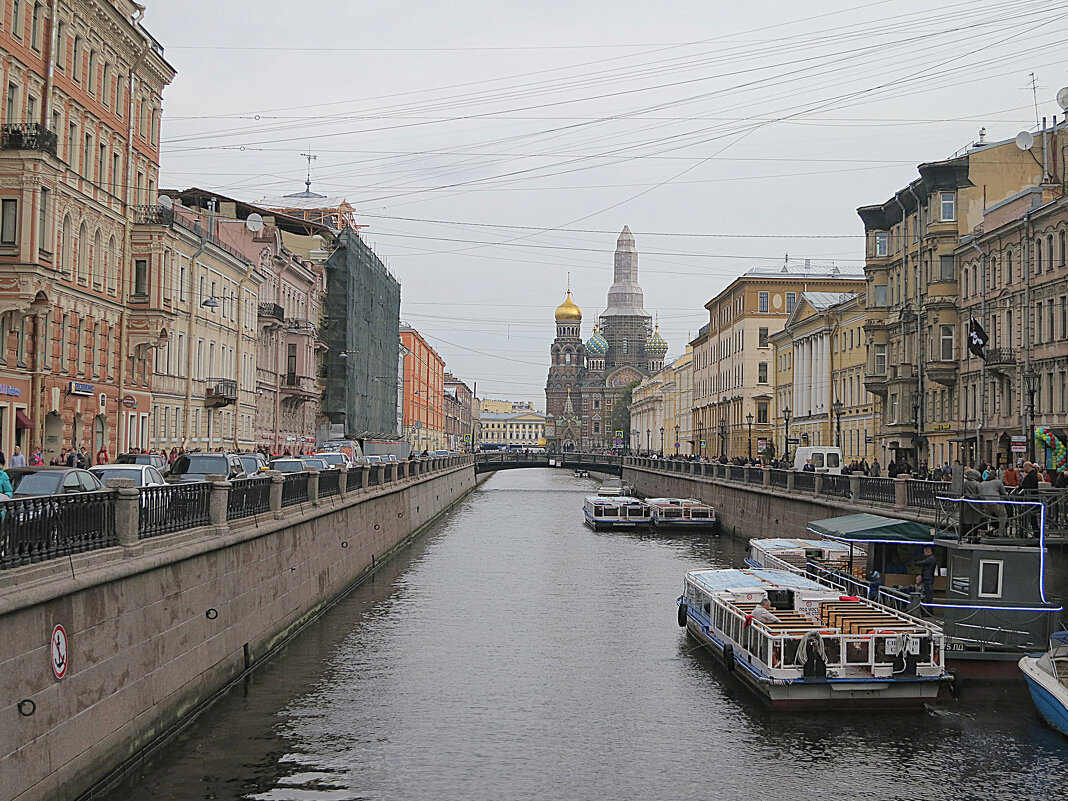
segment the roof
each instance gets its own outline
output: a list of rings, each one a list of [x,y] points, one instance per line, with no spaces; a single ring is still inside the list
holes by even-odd
[[[845,542],[861,542],[930,545],[934,545],[934,533],[931,527],[912,521],[902,520],[866,513],[812,521],[808,525],[808,531],[821,536]]]
[[[801,295],[815,310],[824,310],[844,301],[849,300],[857,296],[856,293],[809,292],[805,292]]]
[[[840,267],[836,265],[832,266],[790,263],[774,267],[754,267],[744,273],[742,277],[772,277],[791,276],[811,278],[855,278],[864,276],[863,268],[852,266]]]
[[[769,589],[781,587],[827,592],[828,588],[810,579],[795,573],[770,569],[723,569],[694,570],[687,574],[697,584],[710,592],[737,589]]]
[[[839,550],[848,550],[847,546],[837,541],[807,539],[785,538],[770,538],[766,539],[750,539],[750,545],[756,545],[768,553],[777,550],[792,550],[808,548],[815,548]]]
[[[481,419],[485,421],[504,421],[515,420],[520,418],[529,419],[533,418],[544,419],[546,416],[534,410],[525,410],[513,412],[493,412],[481,411]]]
[[[341,207],[347,203],[346,199],[338,196],[332,197],[313,194],[299,193],[301,194],[277,197],[265,197],[257,201],[256,205],[272,209],[333,209]]]

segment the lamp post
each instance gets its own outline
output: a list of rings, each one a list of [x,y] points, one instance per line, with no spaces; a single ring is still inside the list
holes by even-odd
[[[725,418],[721,418],[719,425],[720,425],[720,430],[719,434],[721,439],[721,458],[726,458],[727,452],[726,447],[727,437],[728,435],[727,422]]]
[[[789,405],[782,410],[785,424],[785,440],[783,454],[784,461],[789,461],[789,424],[791,417],[791,410]]]
[[[648,454],[651,450],[651,433],[650,429],[646,429],[647,440],[647,444],[646,453]]]
[[[841,415],[843,407],[843,402],[839,399],[832,402],[832,407],[836,420],[836,446],[841,448]]]
[[[680,428],[677,423],[674,428],[675,428],[675,453],[677,457],[679,453],[679,436]]]
[[[662,457],[664,450],[664,436],[665,430],[663,426],[661,426],[659,432],[660,430],[660,453]]]
[[[1034,440],[1035,422],[1034,424],[1035,410],[1036,380],[1036,373],[1032,370],[1026,370],[1023,374],[1025,385],[1025,390],[1028,397],[1027,408],[1027,429],[1026,433],[1028,445],[1028,460],[1034,463],[1036,458]]]
[[[752,460],[752,427],[754,419],[752,412],[746,414],[746,420],[748,428],[748,457],[751,462]]]

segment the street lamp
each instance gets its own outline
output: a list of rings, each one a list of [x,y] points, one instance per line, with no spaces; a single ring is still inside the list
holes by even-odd
[[[752,460],[752,427],[754,419],[752,412],[746,414],[746,420],[748,427],[748,457],[751,462]]]
[[[651,450],[651,432],[648,428],[646,431],[647,439],[647,444],[646,453],[648,454]]]
[[[664,436],[665,430],[662,425],[660,428],[660,453],[662,457],[664,450]]]
[[[843,402],[839,399],[832,402],[832,407],[836,420],[836,446],[841,448],[841,415],[843,408]]]
[[[676,423],[675,428],[675,453],[678,457],[679,449],[679,437],[680,427]]]
[[[782,411],[785,423],[785,441],[783,453],[783,457],[786,462],[789,458],[789,424],[791,417],[791,410],[788,405]]]
[[[720,430],[719,434],[721,439],[721,458],[725,458],[727,454],[726,449],[727,435],[727,422],[725,418],[721,418],[720,423]]]
[[[1037,389],[1036,374],[1033,370],[1028,370],[1023,373],[1025,385],[1025,390],[1028,396],[1027,411],[1027,430],[1028,452],[1028,460],[1034,462],[1036,457],[1034,443],[1035,437],[1034,433],[1035,429],[1034,416],[1035,418],[1035,397]],[[976,446],[978,450],[978,441]]]

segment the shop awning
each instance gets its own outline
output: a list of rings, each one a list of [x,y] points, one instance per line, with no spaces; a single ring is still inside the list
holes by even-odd
[[[863,543],[889,543],[923,545],[934,545],[933,531],[930,527],[916,522],[897,519],[866,513],[812,521],[808,525],[808,530],[820,536],[844,542]]]
[[[18,429],[32,429],[33,425],[32,421],[26,413],[21,410],[16,410],[15,417],[15,427]]]

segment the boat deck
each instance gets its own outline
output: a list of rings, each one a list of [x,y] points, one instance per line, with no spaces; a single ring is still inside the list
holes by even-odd
[[[875,630],[914,631],[923,631],[921,627],[866,605],[858,601],[840,601],[821,603],[821,620],[817,621],[812,617],[793,610],[770,610],[780,619],[780,623],[768,623],[762,624],[774,633],[791,633],[797,631],[805,631],[818,627],[836,631],[846,634],[864,634]],[[757,603],[735,603],[729,604],[745,615],[751,614]]]

